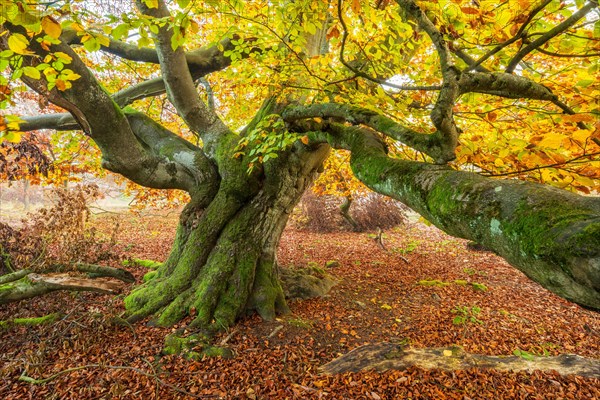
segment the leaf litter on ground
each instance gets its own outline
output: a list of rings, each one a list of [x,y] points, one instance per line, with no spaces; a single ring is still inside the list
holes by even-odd
[[[320,374],[317,368],[361,345],[389,341],[417,347],[461,346],[466,352],[495,355],[515,353],[546,355],[569,353],[600,359],[600,315],[565,301],[540,287],[493,253],[468,249],[466,241],[453,238],[432,227],[416,222],[385,232],[386,252],[367,233],[315,233],[286,228],[277,256],[282,267],[333,264],[329,271],[342,281],[325,297],[290,302],[292,314],[266,323],[255,315],[241,320],[238,325],[215,339],[228,345],[236,356],[232,359],[208,358],[198,361],[185,360],[178,356],[159,356],[165,337],[175,329],[118,323],[118,315],[123,312],[122,297],[87,293],[56,293],[0,308],[0,319],[41,316],[59,311],[64,316],[54,324],[31,327],[16,327],[0,332],[0,398],[123,399],[191,399],[195,398],[236,399],[393,399],[402,398],[425,399],[587,399],[600,398],[600,380],[538,371],[533,373],[472,369],[451,372],[411,367],[403,371],[367,371],[329,376]],[[120,245],[128,257],[164,261],[174,236],[177,219],[174,214],[139,217],[127,215],[121,219]],[[97,217],[98,230],[111,231],[109,219]],[[140,281],[148,269],[134,265],[130,269]],[[456,323],[457,310],[466,315],[462,323]]]

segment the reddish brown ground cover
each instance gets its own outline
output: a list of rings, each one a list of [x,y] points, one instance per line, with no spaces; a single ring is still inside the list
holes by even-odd
[[[236,354],[235,359],[207,358],[201,361],[188,361],[176,356],[159,356],[165,336],[175,328],[155,328],[139,324],[132,326],[115,325],[113,316],[123,311],[122,296],[58,293],[0,308],[0,319],[37,316],[59,311],[66,315],[53,325],[14,328],[0,332],[0,398],[21,399],[169,399],[173,398],[328,399],[591,399],[600,398],[600,380],[547,373],[502,373],[490,370],[442,371],[413,368],[403,371],[350,373],[333,376],[319,375],[318,367],[363,344],[393,340],[417,347],[460,345],[469,353],[510,354],[517,349],[534,354],[572,353],[600,359],[600,315],[564,301],[535,284],[492,253],[468,250],[464,241],[452,238],[431,227],[416,223],[386,232],[384,252],[368,234],[348,233],[318,234],[286,229],[279,252],[279,262],[284,266],[339,261],[339,265],[330,271],[342,281],[325,298],[291,302],[292,315],[267,323],[252,315],[216,339],[225,342]],[[174,233],[176,217],[172,216],[120,217],[119,245],[130,257],[165,260]],[[453,323],[459,307],[482,322]],[[18,380],[21,375],[47,382],[34,384]],[[103,217],[100,222],[106,232],[111,231],[111,220]],[[139,278],[147,271],[140,267],[132,270]]]

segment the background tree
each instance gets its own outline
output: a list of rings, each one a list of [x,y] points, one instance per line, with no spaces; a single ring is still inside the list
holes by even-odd
[[[172,252],[153,280],[136,289],[125,301],[131,322],[154,314],[154,322],[165,326],[192,315],[191,327],[209,330],[227,328],[245,311],[255,310],[268,319],[287,309],[277,273],[275,249],[292,208],[319,171],[332,148],[350,151],[350,165],[355,176],[371,189],[404,202],[447,233],[476,241],[491,248],[544,287],[579,304],[600,309],[600,200],[556,188],[594,192],[598,190],[600,140],[597,129],[597,64],[600,30],[597,1],[562,3],[555,1],[422,1],[244,1],[207,2],[141,0],[117,13],[94,2],[59,2],[38,6],[19,1],[2,4],[1,67],[13,70],[2,78],[3,103],[8,104],[20,81],[68,113],[26,117],[5,116],[5,140],[18,141],[21,132],[45,128],[60,130],[80,129],[95,142],[102,155],[102,166],[140,185],[157,189],[180,189],[191,197],[182,214]],[[171,111],[180,117],[178,128],[161,123],[161,117]],[[540,183],[493,179],[488,176],[510,176]]]

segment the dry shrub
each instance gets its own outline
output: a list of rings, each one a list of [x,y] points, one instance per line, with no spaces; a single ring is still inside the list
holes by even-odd
[[[94,263],[121,258],[115,247],[118,228],[118,221],[111,235],[107,238],[99,237],[97,230],[89,224],[90,212],[88,204],[102,196],[96,185],[80,185],[72,189],[58,188],[52,190],[53,203],[51,207],[41,209],[29,215],[29,219],[23,221],[23,226],[19,229],[14,229],[4,224],[0,225],[0,245],[4,252],[10,259],[15,269],[26,268],[31,268],[35,270],[42,270],[52,265],[67,265],[78,262]]]
[[[15,229],[7,224],[0,223],[0,275],[8,273],[20,268],[20,266],[31,264],[31,261],[36,259],[40,256],[43,246],[40,238],[29,238],[23,234],[21,230]]]
[[[401,203],[382,195],[375,193],[370,193],[365,196],[359,198],[352,202],[350,209],[350,214],[358,226],[356,230],[361,232],[374,230],[378,228],[385,230],[404,224],[407,220],[407,207]]]
[[[307,190],[292,215],[292,223],[299,229],[314,232],[330,232],[343,230],[345,225],[339,209],[342,199],[338,197],[328,195],[318,196],[311,190]]]
[[[355,222],[354,226],[343,217],[340,207],[344,202],[344,198],[330,195],[318,196],[310,189],[303,196],[292,216],[292,222],[296,228],[303,230],[314,232],[357,231],[361,232],[374,230],[378,228],[389,229],[402,224],[406,221],[406,207],[398,202],[376,193],[370,193],[352,201],[349,211],[350,215]]]

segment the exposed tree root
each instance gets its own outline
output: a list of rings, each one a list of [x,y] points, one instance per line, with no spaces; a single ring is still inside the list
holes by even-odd
[[[531,372],[537,370],[545,371],[554,370],[563,375],[578,375],[586,377],[600,378],[600,360],[569,354],[564,354],[557,356],[536,356],[527,354],[527,356],[492,356],[467,353],[459,347],[455,346],[444,348],[410,348],[397,344],[385,342],[362,346],[326,364],[320,368],[321,373],[333,374],[373,369],[377,371],[394,370],[403,370],[412,366],[428,369],[437,368],[448,371],[475,368],[491,368],[503,371],[524,371]]]
[[[40,317],[24,318],[16,318],[3,321],[0,321],[0,329],[9,328],[15,326],[34,326],[44,324],[48,324],[52,323],[56,321],[62,317],[62,313],[54,313],[44,316]]]
[[[88,277],[92,278],[105,277],[110,277],[118,279],[124,282],[131,283],[135,282],[135,277],[128,271],[122,269],[92,264],[86,264],[80,263],[75,265],[76,271],[87,273]]]

